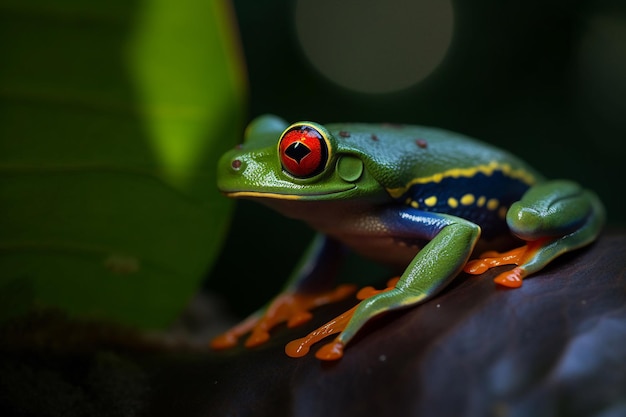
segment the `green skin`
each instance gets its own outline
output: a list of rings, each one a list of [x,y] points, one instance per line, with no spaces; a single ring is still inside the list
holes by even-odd
[[[305,221],[318,232],[318,236],[287,284],[284,292],[310,292],[333,286],[335,281],[334,265],[341,261],[340,247],[345,246],[364,256],[400,269],[402,276],[394,288],[363,301],[346,327],[336,340],[344,346],[367,321],[380,313],[417,304],[434,295],[461,272],[485,231],[493,229],[489,238],[512,234],[525,241],[540,241],[540,246],[518,267],[522,277],[537,271],[561,254],[592,242],[600,233],[604,220],[604,209],[596,195],[569,181],[548,181],[522,161],[506,152],[462,135],[426,127],[355,124],[337,124],[325,126],[310,122],[301,122],[292,126],[304,125],[320,132],[329,149],[327,161],[312,176],[290,172],[278,143],[290,129],[284,120],[269,115],[256,118],[247,129],[244,143],[223,156],[218,165],[218,187],[227,197],[255,199],[287,216]],[[495,202],[487,202],[477,190],[495,177],[493,170],[504,179],[489,186]],[[524,192],[505,205],[501,205],[512,184],[524,187]]]

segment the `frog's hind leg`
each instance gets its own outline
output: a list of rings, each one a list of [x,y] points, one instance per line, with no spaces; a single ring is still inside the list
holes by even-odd
[[[596,239],[604,222],[604,208],[595,194],[570,181],[556,180],[540,184],[528,190],[521,200],[513,204],[507,214],[507,223],[512,233],[526,241],[526,245],[501,254],[492,252],[484,254],[483,258],[469,262],[464,269],[468,273],[479,274],[495,266],[510,264],[517,264],[515,268],[501,274],[495,279],[496,283],[509,287],[520,287],[523,278],[542,269],[550,262],[561,254],[586,245]]]

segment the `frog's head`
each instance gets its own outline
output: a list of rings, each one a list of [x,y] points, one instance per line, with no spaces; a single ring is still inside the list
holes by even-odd
[[[286,122],[274,116],[262,116],[251,123],[246,130],[244,143],[223,155],[218,164],[218,188],[229,197],[264,198],[287,200],[326,200],[345,199],[373,195],[380,191],[380,185],[368,172],[364,163],[357,153],[340,149],[336,139],[324,126],[311,122],[299,122],[288,126]]]

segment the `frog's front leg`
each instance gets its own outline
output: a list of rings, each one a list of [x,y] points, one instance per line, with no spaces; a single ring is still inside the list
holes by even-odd
[[[528,242],[524,246],[502,254],[494,252],[483,254],[482,258],[468,263],[464,271],[473,274],[480,274],[493,267],[508,264],[514,264],[518,266],[497,276],[494,282],[509,287],[520,287],[523,278],[541,269],[558,256],[564,253],[585,245],[595,240],[601,230],[605,215],[603,205],[595,194],[570,181],[556,180],[537,185],[528,190],[521,200],[513,204],[507,214],[507,222],[512,233]]]
[[[295,327],[309,320],[311,316],[309,310],[322,305],[343,299],[353,293],[357,287],[353,285],[343,285],[333,288],[339,265],[343,258],[345,250],[342,244],[335,240],[320,234],[314,240],[282,291],[265,307],[254,313],[237,325],[211,341],[211,348],[216,349],[225,349],[235,346],[241,336],[250,333],[245,343],[246,347],[252,347],[260,345],[269,339],[269,333],[271,329],[282,322],[286,322],[288,327]]]
[[[480,228],[475,224],[463,219],[448,215],[424,212],[409,208],[398,210],[390,210],[383,218],[383,222],[394,236],[429,241],[415,256],[395,285],[364,300],[350,313],[351,317],[340,319],[347,323],[339,335],[329,344],[322,347],[316,354],[319,359],[332,360],[342,357],[345,346],[366,322],[381,313],[414,305],[424,301],[438,292],[460,272],[467,261],[480,235]],[[300,356],[307,351],[309,345],[335,331],[331,331],[322,325],[322,331],[288,345],[287,353],[291,356]]]

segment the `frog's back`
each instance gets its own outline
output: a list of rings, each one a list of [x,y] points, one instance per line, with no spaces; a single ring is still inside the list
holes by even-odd
[[[399,202],[420,210],[451,214],[473,221],[481,226],[486,235],[496,234],[506,227],[504,219],[509,206],[514,202],[532,185],[542,180],[541,175],[518,158],[503,150],[463,135],[431,127],[356,124],[327,125],[329,130],[338,141],[341,150],[358,154],[392,198]]]
[[[491,165],[490,171],[502,166],[506,170],[511,169],[516,171],[516,175],[525,177],[529,182],[540,178],[539,174],[518,158],[506,151],[464,135],[436,128],[416,126],[363,124],[356,123],[352,124],[335,124],[327,125],[328,129],[338,141],[339,149],[352,151],[361,155],[361,159],[366,162],[370,161],[373,168],[382,167],[377,173],[381,176],[377,179],[388,189],[401,188],[417,178],[425,178],[448,172],[448,175],[455,175],[454,170],[458,170],[457,175],[469,176],[474,168],[484,172]]]

